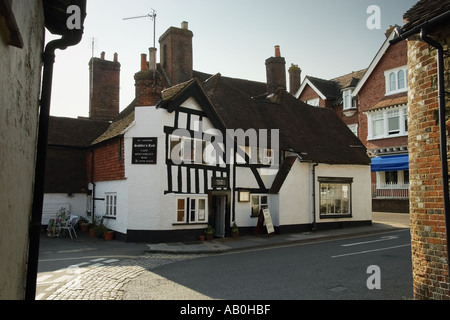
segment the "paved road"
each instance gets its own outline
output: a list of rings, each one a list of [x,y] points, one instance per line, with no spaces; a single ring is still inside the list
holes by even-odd
[[[196,254],[144,253],[149,247],[145,244],[132,244],[115,241],[109,243],[99,240],[86,239],[86,235],[82,235],[76,240],[66,239],[49,239],[44,236],[41,240],[41,245],[36,300],[117,300],[128,299],[125,295],[131,284],[136,285],[141,281],[141,277],[158,267],[180,261],[196,259],[208,255],[200,253]],[[403,228],[408,226],[408,215],[394,215],[387,217],[395,220],[392,225]],[[208,297],[188,289],[185,293],[189,299],[207,299]],[[374,221],[386,220],[385,216],[374,214]],[[155,278],[151,285],[158,285],[162,288],[162,280]],[[262,244],[265,239],[260,239]],[[167,289],[171,289],[172,283]],[[140,297],[133,297],[134,300]]]
[[[413,299],[410,238],[408,229],[394,232],[346,239],[281,246],[274,248],[263,248],[208,256],[204,258],[175,263],[149,271],[130,282],[123,300],[209,300],[213,299],[226,300],[258,300],[262,301],[283,300],[399,300]],[[379,279],[372,282],[380,287],[370,290],[367,286],[367,281],[372,274],[367,273],[369,266],[377,266],[379,270]]]

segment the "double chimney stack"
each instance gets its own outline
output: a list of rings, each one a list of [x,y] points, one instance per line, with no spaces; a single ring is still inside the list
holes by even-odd
[[[149,48],[149,61],[147,61],[147,54],[141,54],[141,70],[135,74],[136,106],[155,106],[160,99],[162,90],[189,80],[193,79],[193,47],[192,43],[193,33],[188,28],[188,22],[182,22],[181,28],[171,27],[159,38],[160,50],[160,64],[156,62],[157,48]],[[99,58],[92,58],[89,64],[91,73],[90,118],[95,120],[112,121],[119,115],[120,75],[120,64],[116,53],[113,61],[106,61],[104,51]],[[275,56],[266,60],[267,84],[268,94],[274,94],[281,90],[286,91],[286,61],[281,55],[280,46],[275,46]],[[295,94],[300,87],[301,70],[295,65],[291,65],[289,72],[290,85],[289,92]]]

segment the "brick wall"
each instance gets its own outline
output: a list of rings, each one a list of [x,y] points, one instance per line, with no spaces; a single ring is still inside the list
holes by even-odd
[[[89,64],[90,68],[90,84],[91,88],[90,97],[90,118],[94,120],[111,121],[115,119],[119,114],[120,102],[120,70],[121,66],[117,59],[118,59],[117,54],[114,55],[114,61],[109,61],[105,60],[105,54],[103,51],[101,58],[92,58]]]
[[[447,265],[446,240],[446,234],[443,199],[440,153],[439,126],[437,114],[438,109],[437,74],[437,52],[424,42],[409,40],[408,46],[409,82],[410,89],[409,94],[409,120],[410,185],[410,205],[414,293],[416,299],[450,299],[450,289]],[[445,32],[441,32],[436,38],[447,51],[450,40],[450,32],[448,28]],[[450,91],[450,59],[447,54],[446,65],[447,74],[446,91]],[[450,106],[450,101],[447,95],[447,111]]]
[[[136,106],[156,106],[158,102],[161,98],[162,87],[161,86],[161,77],[158,72],[154,73],[153,71],[149,70],[142,70],[135,74]]]
[[[116,138],[95,146],[94,150],[87,155],[87,175],[90,181],[97,182],[104,181],[125,180],[124,151],[124,143],[122,138]]]
[[[368,111],[380,101],[386,94],[385,78],[384,71],[407,65],[407,45],[406,41],[389,47],[375,68],[372,72],[358,95],[359,103],[359,129],[361,141],[365,144],[368,149],[372,149],[392,146],[405,145],[407,144],[407,137],[394,139],[384,139],[371,141],[367,141],[368,131],[367,116],[364,112]]]
[[[302,92],[299,98],[297,98],[301,101],[313,100],[314,99],[319,98],[319,107],[324,107],[326,106],[326,102],[320,98],[318,94],[308,85],[307,85]]]
[[[160,45],[160,58],[161,64],[166,74],[170,80],[170,84],[171,86],[193,79],[193,47],[192,43],[193,35],[192,31],[188,30],[187,22],[183,22],[181,28],[170,27],[159,39]]]
[[[275,45],[275,57],[271,57],[266,60],[266,69],[267,81],[268,93],[271,94],[276,92],[281,89],[282,90],[287,90],[286,77],[286,62],[285,58],[281,57],[280,52],[280,47]]]

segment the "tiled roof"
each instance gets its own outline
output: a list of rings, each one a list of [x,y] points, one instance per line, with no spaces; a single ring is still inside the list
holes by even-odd
[[[406,104],[408,103],[408,93],[406,92],[402,92],[404,93],[400,93],[388,96],[383,97],[379,102],[369,109],[369,111],[373,111],[384,108],[389,107]]]
[[[347,74],[333,79],[327,80],[319,78],[308,76],[307,77],[311,82],[327,99],[334,100],[333,106],[342,103],[342,94],[341,90],[347,88],[355,87],[364,75],[367,69],[363,69],[358,71]]]
[[[57,117],[52,116],[49,120],[49,130],[48,145],[53,146],[62,146],[82,148],[90,146],[92,142],[100,136],[109,126],[109,122],[99,121],[94,121],[89,119]]]
[[[132,124],[135,118],[135,114],[134,109],[133,111],[129,113],[126,117],[122,118],[119,119],[111,123],[106,131],[95,140],[92,144],[97,144],[115,137],[122,135],[127,128]]]
[[[409,10],[404,14],[404,20],[406,24],[402,27],[403,31],[407,31],[412,29],[440,15],[450,10],[450,0],[420,0]],[[447,25],[450,22],[446,21]]]
[[[275,96],[265,98],[264,94],[253,98],[240,90],[236,90],[234,86],[234,79],[217,76],[214,82],[208,81],[204,85],[216,111],[228,129],[258,130],[263,129],[279,129],[280,141],[280,149],[285,150],[291,150],[299,154],[303,160],[334,164],[366,164],[370,163],[366,153],[366,149],[359,139],[353,134],[332,109],[312,107],[298,100],[294,96],[282,90]]]

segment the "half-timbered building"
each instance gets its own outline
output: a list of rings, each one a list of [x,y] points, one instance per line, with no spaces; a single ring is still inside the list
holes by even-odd
[[[286,91],[286,65],[277,45],[274,56],[266,60],[267,83],[257,82],[202,73],[192,69],[192,33],[184,22],[181,28],[170,28],[160,39],[161,52],[160,63],[156,63],[156,49],[151,48],[149,62],[145,53],[141,57],[141,70],[135,75],[136,99],[112,121],[108,127],[91,145],[86,161],[90,215],[100,215],[104,217],[108,227],[116,231],[118,238],[128,241],[160,242],[194,240],[210,225],[214,228],[216,237],[230,236],[232,223],[237,223],[241,233],[254,234],[262,209],[268,209],[276,232],[282,233],[371,224],[370,160],[362,143],[340,119],[333,110],[312,107],[300,101]]]

